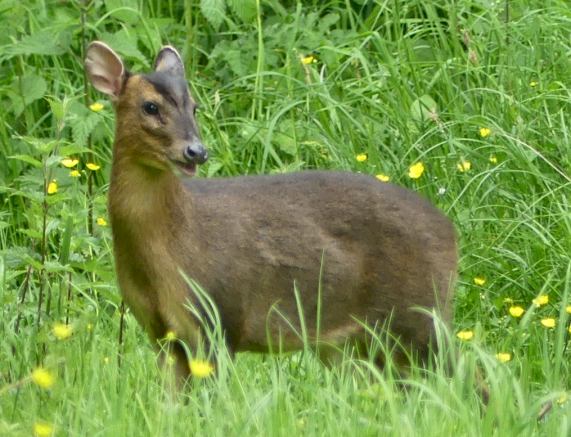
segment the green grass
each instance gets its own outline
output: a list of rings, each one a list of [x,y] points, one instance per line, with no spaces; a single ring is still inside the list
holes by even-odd
[[[571,288],[571,81],[571,7],[567,1],[403,0],[356,2],[229,1],[174,2],[119,0],[72,2],[7,0],[0,2],[0,95],[2,110],[0,129],[0,388],[0,435],[29,436],[38,420],[55,425],[55,435],[499,435],[570,435],[571,424],[569,336]],[[443,332],[445,355],[452,357],[453,372],[446,372],[443,357],[429,370],[414,367],[407,378],[347,356],[341,365],[327,369],[309,352],[278,356],[239,354],[233,362],[220,353],[218,376],[196,381],[178,402],[168,395],[151,346],[132,316],[127,311],[122,345],[118,343],[121,301],[114,278],[110,230],[95,221],[106,216],[106,197],[113,133],[112,105],[86,85],[82,65],[85,43],[102,38],[123,56],[135,72],[147,69],[161,44],[171,43],[182,51],[193,92],[201,107],[199,124],[212,159],[201,170],[201,177],[281,172],[312,168],[342,169],[389,176],[394,183],[410,187],[430,199],[454,221],[458,231],[461,256],[453,332]],[[30,381],[30,373],[40,364],[58,377],[52,388],[45,391]],[[477,367],[492,390],[490,404],[484,408],[475,387]],[[74,329],[71,339],[57,340],[51,332],[54,323],[68,321]],[[72,178],[59,161],[68,155],[79,159],[80,178]],[[407,176],[410,165],[422,161],[426,171],[415,181]],[[462,343],[454,335],[461,330],[474,331],[473,339]],[[521,319],[508,315],[512,304],[527,310]],[[534,306],[531,300],[541,294],[550,296],[547,305]],[[554,408],[538,422],[540,409],[551,400]],[[511,354],[511,361],[502,364],[494,356],[500,352]],[[100,113],[87,109],[93,101],[106,105]],[[47,195],[48,183],[56,179],[58,192]],[[543,327],[541,319],[555,318],[555,328]],[[460,161],[470,161],[470,171],[458,171]],[[300,59],[312,54],[317,62],[304,65]],[[96,172],[86,168],[87,161],[102,165]],[[364,163],[355,159],[360,153],[368,154]],[[474,277],[486,278],[482,285],[474,284]],[[491,129],[484,138],[479,129]]]

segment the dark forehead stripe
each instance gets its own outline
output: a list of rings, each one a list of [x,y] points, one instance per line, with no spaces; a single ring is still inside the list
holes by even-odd
[[[183,78],[176,77],[159,72],[153,72],[153,73],[141,76],[154,87],[156,91],[162,95],[167,100],[175,106],[178,106],[178,102],[182,102],[184,106],[188,101],[188,91],[186,83]]]

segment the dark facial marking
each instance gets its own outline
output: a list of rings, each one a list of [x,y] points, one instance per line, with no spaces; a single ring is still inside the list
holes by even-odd
[[[188,100],[188,92],[186,83],[184,78],[174,76],[159,72],[154,72],[143,76],[143,78],[153,86],[157,92],[161,94],[164,98],[177,108],[181,106],[185,107]],[[183,104],[179,106],[179,102]]]

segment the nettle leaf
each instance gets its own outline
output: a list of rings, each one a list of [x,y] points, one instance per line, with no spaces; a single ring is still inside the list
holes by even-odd
[[[139,41],[144,45],[148,52],[153,53],[158,53],[163,44],[161,34],[167,31],[165,30],[174,24],[173,20],[169,18],[152,18],[141,22],[137,25],[136,30],[139,37]]]
[[[227,0],[228,5],[232,12],[241,20],[246,23],[252,22],[256,17],[257,13],[256,6],[256,0]]]
[[[31,251],[28,247],[16,246],[12,246],[0,251],[0,255],[4,258],[5,268],[13,269],[17,269],[27,265],[26,261],[31,257]]]
[[[18,139],[22,141],[36,149],[39,153],[46,154],[50,153],[58,144],[58,141],[50,138],[42,138],[27,136],[23,137],[18,137]]]
[[[135,59],[148,69],[150,66],[148,59],[140,51],[137,46],[138,41],[136,32],[130,32],[125,28],[113,34],[111,33],[103,33],[100,37],[100,39],[111,47],[121,55],[128,58]]]
[[[46,99],[50,106],[51,111],[54,116],[55,120],[59,123],[63,123],[65,119],[67,111],[71,102],[71,100],[66,97],[60,99],[53,97],[47,97]]]
[[[84,146],[81,146],[75,143],[64,145],[59,149],[62,156],[66,157],[72,155],[80,154],[84,153],[88,153],[92,150]]]
[[[58,155],[50,155],[45,161],[46,167],[51,167],[55,165],[60,164],[62,157]]]
[[[15,78],[12,82],[9,94],[12,101],[12,109],[15,115],[17,116],[21,114],[26,106],[37,100],[42,98],[45,94],[47,90],[47,84],[44,78],[33,73],[29,73]]]
[[[40,240],[42,237],[42,235],[39,230],[27,229],[20,228],[19,231],[21,233],[32,239]]]
[[[41,168],[42,166],[42,162],[28,155],[13,155],[6,157],[9,159],[13,159],[28,163],[32,165],[37,168]]]
[[[235,75],[240,77],[247,75],[250,70],[253,66],[254,58],[251,56],[247,57],[241,48],[251,47],[250,40],[240,40],[238,43],[225,40],[217,44],[211,54],[210,58],[213,59],[220,57],[226,61]]]
[[[72,130],[72,136],[74,143],[78,146],[83,147],[87,144],[87,140],[89,136],[101,120],[101,118],[98,114],[94,113],[88,113],[84,115],[79,115],[70,121],[70,123]]]
[[[3,56],[9,58],[22,55],[61,55],[68,52],[71,42],[71,33],[67,31],[57,33],[49,30],[43,30],[30,35],[26,35],[19,41],[12,45],[6,47]]]
[[[321,33],[325,33],[329,31],[332,26],[339,21],[340,17],[339,14],[335,13],[329,13],[319,20],[319,29]]]
[[[59,219],[51,219],[53,220],[49,220],[46,227],[46,234],[48,235],[55,231],[57,231],[60,226],[61,222]]]
[[[139,20],[139,15],[138,11],[139,9],[138,0],[105,0],[105,7],[112,17],[129,24],[136,24]]]
[[[217,31],[226,16],[226,4],[225,0],[200,0],[200,8],[202,13],[208,22],[209,22]]]
[[[52,273],[69,272],[73,272],[73,270],[71,267],[65,266],[61,264],[57,261],[46,261],[44,264],[44,269],[48,272]]]

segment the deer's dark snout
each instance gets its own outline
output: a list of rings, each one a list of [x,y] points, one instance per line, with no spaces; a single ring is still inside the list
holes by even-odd
[[[194,144],[187,145],[184,150],[183,153],[184,158],[189,162],[197,164],[202,164],[206,162],[208,158],[208,153],[205,147],[200,143],[192,143]]]

